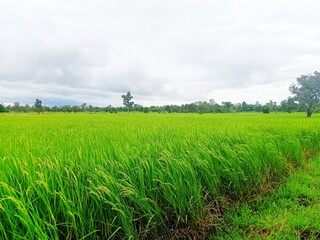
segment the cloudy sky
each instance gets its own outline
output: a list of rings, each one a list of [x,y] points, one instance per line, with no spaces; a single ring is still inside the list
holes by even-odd
[[[80,104],[84,102],[95,105],[104,106],[109,105],[118,106],[122,104],[121,94],[131,90],[135,102],[145,105],[181,104],[213,98],[218,103],[225,101],[253,103],[257,101],[264,103],[271,99],[279,102],[289,96],[288,86],[300,75],[320,71],[320,2],[315,0],[147,0],[12,0],[0,0],[0,102],[7,103],[18,101],[22,103],[34,103],[35,98],[41,98],[46,105],[63,104]]]

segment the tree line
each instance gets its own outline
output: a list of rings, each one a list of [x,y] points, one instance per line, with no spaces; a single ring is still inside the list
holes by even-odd
[[[125,106],[121,107],[114,107],[110,105],[105,107],[101,107],[84,104],[78,105],[74,105],[54,106],[52,107],[38,104],[30,105],[27,104],[23,105],[16,101],[13,105],[6,105],[0,104],[0,112],[34,112],[38,113],[43,112],[75,112],[73,113],[82,112],[108,112],[112,113],[133,111],[146,113],[151,112],[156,112],[163,113],[161,112],[174,113],[222,113],[245,112],[259,112],[263,113],[278,112],[303,112],[305,111],[303,107],[295,102],[293,98],[290,97],[279,104],[271,100],[265,104],[261,104],[258,102],[251,104],[244,101],[241,103],[223,102],[219,104],[212,99],[208,101],[196,101],[196,102],[179,105],[173,105],[153,106],[145,107],[139,104],[134,104],[130,107]],[[315,112],[320,112],[320,107],[316,107]]]
[[[313,74],[303,75],[297,78],[297,82],[292,84],[289,89],[293,96],[286,99],[278,103],[271,100],[265,104],[261,104],[258,102],[251,104],[244,101],[241,103],[233,103],[229,101],[218,104],[212,98],[208,101],[196,101],[196,102],[179,105],[173,105],[153,106],[145,107],[132,101],[133,97],[129,91],[124,95],[121,96],[123,100],[123,107],[114,107],[110,105],[105,107],[100,107],[89,105],[85,103],[78,105],[53,106],[53,107],[43,105],[41,100],[36,99],[34,105],[23,105],[16,101],[13,105],[6,105],[0,104],[0,112],[36,112],[40,114],[40,112],[94,112],[108,112],[113,113],[134,111],[147,113],[152,112],[164,113],[162,112],[173,113],[222,113],[245,112],[259,112],[263,113],[278,112],[307,112],[307,117],[311,117],[312,113],[320,113],[320,72],[314,72]]]

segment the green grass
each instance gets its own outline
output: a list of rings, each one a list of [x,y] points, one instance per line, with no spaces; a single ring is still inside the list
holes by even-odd
[[[219,236],[212,239],[320,239],[320,221],[319,217],[320,207],[320,157],[315,160],[307,164],[293,175],[271,195],[263,197],[259,200],[247,203],[239,208],[235,207],[229,210],[225,215],[223,228],[220,231]]]
[[[261,190],[266,183],[278,180],[287,175],[292,167],[301,165],[304,157],[313,156],[319,151],[320,135],[320,126],[319,115],[307,120],[303,114],[170,114],[5,114],[0,116],[0,238],[9,239],[145,239],[177,237],[201,238],[216,230],[219,222],[212,212],[218,209],[221,199],[245,201],[254,193]]]

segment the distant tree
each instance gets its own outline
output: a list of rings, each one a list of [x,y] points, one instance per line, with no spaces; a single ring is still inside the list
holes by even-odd
[[[210,108],[211,106],[208,102],[204,101],[198,101],[196,102],[195,103],[195,104],[197,108],[197,112],[201,114],[204,113],[206,113],[210,112]]]
[[[27,112],[31,112],[32,110],[30,105],[29,104],[25,104],[24,111]]]
[[[233,104],[229,101],[227,102],[222,102],[222,111],[225,112],[231,112],[231,110],[233,106]]]
[[[166,112],[171,113],[172,112],[171,109],[170,105],[165,105],[164,107]]]
[[[295,111],[299,110],[297,108],[297,104],[295,103],[293,98],[292,97],[288,97],[288,98],[282,101],[281,102],[280,109],[281,111],[290,113],[294,111]]]
[[[253,110],[256,112],[262,112],[262,106],[257,100],[253,106]]]
[[[135,102],[131,101],[133,98],[133,97],[130,92],[129,90],[126,95],[122,95],[121,97],[123,98],[123,104],[128,110],[129,113],[131,109],[133,107],[134,103]]]
[[[2,104],[0,104],[0,112],[6,112],[6,109],[4,105]]]
[[[39,115],[42,109],[42,101],[38,99],[36,99],[35,102],[34,106],[36,110],[38,113]]]
[[[267,102],[265,106],[267,107],[263,107],[262,111],[262,112],[266,113],[263,111],[264,110],[267,108],[268,108],[269,112],[273,112],[277,110],[277,103],[272,101],[271,99],[268,103]]]
[[[21,107],[20,102],[14,102],[14,105],[12,106],[12,110],[16,112],[20,112],[21,111]]]
[[[62,111],[63,112],[71,113],[72,111],[72,106],[70,105],[65,105],[64,107],[63,105],[61,109]]]
[[[248,105],[244,100],[241,104],[241,111],[245,112],[248,111]]]
[[[75,113],[82,111],[81,110],[81,108],[79,106],[75,105],[71,107],[72,111]]]
[[[134,104],[133,107],[134,111],[143,112],[143,105],[139,104]]]
[[[51,106],[51,111],[56,112],[58,112],[62,110],[57,106],[53,106],[52,108]]]
[[[83,103],[81,106],[82,111],[85,111],[87,106],[87,103]]]
[[[316,71],[312,74],[306,75],[302,75],[295,80],[297,80],[297,84],[292,84],[289,89],[290,91],[294,96],[294,100],[298,101],[300,105],[302,105],[306,111],[307,117],[311,117],[312,114],[317,104],[319,104],[320,100],[320,73]]]
[[[270,105],[266,104],[267,105],[262,106],[262,113],[269,114],[270,112]]]
[[[143,110],[144,113],[149,113],[150,111],[151,110],[147,107],[144,107]]]

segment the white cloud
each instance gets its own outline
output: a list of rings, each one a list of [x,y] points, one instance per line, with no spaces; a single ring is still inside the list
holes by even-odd
[[[230,89],[232,88],[214,90],[207,95],[207,99],[213,98],[219,103],[223,102],[230,101],[234,103],[240,103],[244,101],[248,103],[254,103],[257,101],[261,103],[265,103],[271,100],[279,103],[290,95],[288,88],[287,82],[281,82],[279,83],[272,83],[261,85],[255,85],[248,87],[240,89]]]
[[[221,1],[169,0],[154,1],[140,0],[74,1],[32,0],[25,2],[14,0],[3,0],[0,4],[0,101],[31,101],[36,98],[66,99],[100,105],[121,105],[121,94],[127,91],[131,91],[137,103],[152,105],[189,102],[213,98],[217,101],[229,101],[240,102],[244,100],[248,102],[273,100],[279,101],[289,96],[288,87],[298,76],[318,70],[320,61],[320,16],[318,12],[320,4],[310,0],[279,1],[253,0],[238,1],[234,0]]]

